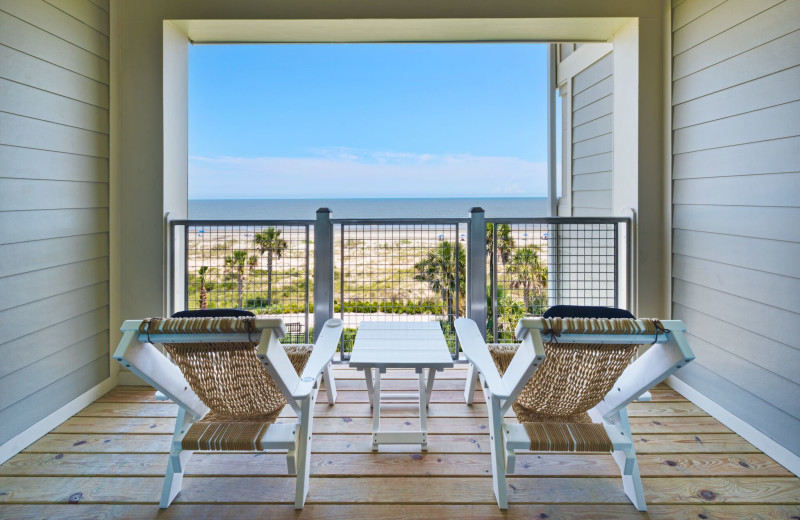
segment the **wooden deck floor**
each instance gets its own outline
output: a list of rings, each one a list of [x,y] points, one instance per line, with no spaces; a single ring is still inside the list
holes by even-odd
[[[338,519],[481,518],[620,519],[637,518],[714,519],[733,518],[800,519],[800,480],[758,450],[665,385],[656,389],[651,403],[633,403],[629,408],[650,513],[638,513],[624,494],[617,467],[609,455],[520,455],[517,461],[518,475],[508,478],[510,510],[502,513],[496,506],[491,489],[487,412],[481,398],[472,407],[463,404],[464,366],[456,366],[437,379],[430,409],[430,452],[422,454],[411,447],[389,447],[374,455],[370,449],[370,409],[361,372],[341,366],[335,370],[340,394],[336,406],[328,407],[321,393],[315,412],[311,486],[306,507],[300,513],[292,510],[294,478],[286,475],[285,454],[195,454],[189,462],[183,489],[170,509],[159,513],[157,506],[177,406],[153,400],[153,392],[142,387],[117,387],[0,467],[0,518],[313,518]],[[383,423],[387,429],[415,429],[416,406],[393,406]],[[413,371],[390,371],[383,381],[384,389],[414,391],[417,384]]]

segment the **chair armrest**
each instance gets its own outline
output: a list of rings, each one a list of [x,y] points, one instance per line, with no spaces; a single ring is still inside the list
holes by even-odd
[[[483,381],[492,395],[501,399],[509,398],[510,393],[503,381],[498,371],[485,342],[476,324],[472,319],[460,318],[455,321],[456,331],[462,350],[467,358],[483,377]]]
[[[311,354],[300,377],[300,381],[292,392],[294,399],[302,399],[308,396],[312,391],[320,374],[332,359],[336,352],[338,344],[342,334],[343,328],[343,321],[340,319],[329,319],[325,323],[315,344]]]

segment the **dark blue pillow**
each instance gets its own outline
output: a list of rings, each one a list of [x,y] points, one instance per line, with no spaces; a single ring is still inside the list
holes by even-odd
[[[593,306],[556,305],[548,309],[543,315],[544,318],[604,318],[608,319],[621,318],[635,319],[634,315],[628,311],[624,309],[609,307]]]
[[[221,308],[219,309],[205,309],[181,311],[176,313],[171,316],[173,318],[210,318],[233,317],[252,317],[256,315],[249,311],[237,309],[229,309]]]

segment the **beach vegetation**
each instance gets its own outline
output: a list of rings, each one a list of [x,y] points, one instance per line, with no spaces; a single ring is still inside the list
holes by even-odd
[[[547,268],[541,261],[539,257],[540,250],[538,246],[519,248],[514,254],[506,271],[513,276],[510,286],[512,288],[521,288],[523,292],[523,297],[526,313],[541,314],[546,303],[544,296],[547,283]]]
[[[444,318],[451,323],[454,321],[455,315],[454,311],[456,294],[465,295],[466,254],[463,248],[458,247],[457,243],[444,241],[430,249],[424,257],[414,265],[417,273],[414,277],[415,280],[426,282],[432,291],[440,294],[447,313]]]
[[[254,242],[262,257],[266,252],[267,256],[267,301],[270,305],[272,298],[272,283],[273,261],[276,259],[280,259],[289,246],[286,240],[281,237],[282,231],[273,227],[269,227],[266,231],[256,233],[254,237]]]

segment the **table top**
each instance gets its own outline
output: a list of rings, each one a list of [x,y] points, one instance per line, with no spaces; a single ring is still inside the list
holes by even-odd
[[[453,361],[439,323],[431,322],[361,322],[359,326],[349,363],[353,368],[447,368],[453,366]]]

